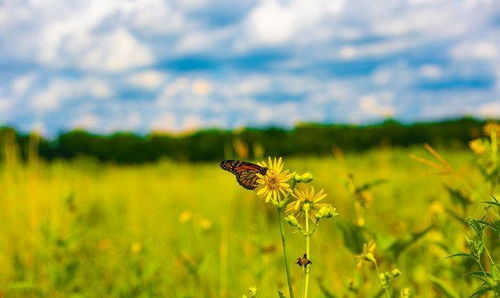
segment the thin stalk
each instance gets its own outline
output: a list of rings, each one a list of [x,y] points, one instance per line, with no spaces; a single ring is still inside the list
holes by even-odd
[[[376,260],[374,263],[377,273],[377,278],[380,278],[380,273]],[[390,298],[391,297],[387,287],[383,286],[383,287],[385,290],[385,292],[388,298]]]
[[[290,269],[289,269],[287,253],[286,246],[286,240],[284,232],[283,215],[283,207],[279,207],[277,208],[278,212],[278,216],[280,231],[283,250],[283,255],[285,266],[289,291],[289,294],[290,298],[294,298],[293,290],[292,285]]]
[[[489,282],[488,277],[484,268],[481,263],[481,261],[480,259],[476,259],[476,261],[480,267],[481,270],[485,278],[486,283],[489,285],[493,292],[496,298],[497,296],[498,298],[497,290],[496,292],[495,286],[494,286]]]
[[[310,238],[311,234],[309,232],[309,219],[308,210],[306,207],[305,214],[305,252],[308,259],[310,259]],[[307,298],[308,296],[309,277],[310,269],[310,265],[306,265],[304,269],[305,274],[304,275],[304,291],[303,298]]]

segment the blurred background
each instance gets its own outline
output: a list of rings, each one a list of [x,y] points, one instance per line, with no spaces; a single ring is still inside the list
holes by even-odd
[[[481,282],[463,276],[475,268],[472,262],[441,259],[448,255],[465,249],[469,230],[456,217],[482,216],[483,206],[476,205],[495,196],[498,179],[496,125],[483,129],[486,123],[500,119],[500,2],[493,0],[291,0],[233,1],[183,0],[79,1],[0,0],[0,206],[0,297],[238,297],[255,285],[261,297],[271,297],[285,288],[275,210],[238,185],[232,175],[217,168],[220,160],[229,158],[259,161],[268,156],[284,156],[287,169],[315,174],[318,188],[324,188],[340,215],[321,229],[311,249],[315,255],[311,288],[311,297],[378,297],[381,288],[372,269],[356,270],[356,257],[365,242],[376,239],[381,270],[400,269],[403,273],[393,287],[394,294],[407,287],[418,297],[470,295]],[[291,263],[303,253],[301,238],[290,231]],[[491,234],[485,244],[498,248],[498,238]],[[294,285],[299,288],[301,271],[293,268]],[[361,186],[382,179],[386,182],[365,188]],[[488,141],[477,142],[469,148],[469,141],[487,137]]]

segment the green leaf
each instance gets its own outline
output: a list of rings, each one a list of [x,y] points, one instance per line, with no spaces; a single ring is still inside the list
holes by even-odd
[[[463,253],[455,253],[457,254],[453,254],[444,258],[445,259],[456,257],[469,257],[474,259],[474,258],[471,254]]]
[[[425,229],[421,231],[417,232],[409,233],[398,239],[391,244],[388,248],[388,253],[392,255],[394,258],[398,258],[401,253],[431,230],[433,228],[430,226]]]
[[[368,190],[377,185],[386,183],[389,181],[386,179],[378,179],[364,184],[356,188],[356,192],[357,190],[359,192]]]
[[[492,276],[494,275],[488,272],[478,271],[474,272],[471,272],[464,275],[469,276],[479,276],[484,277],[485,275],[490,278],[494,277]]]
[[[366,234],[370,234],[366,228],[358,226],[352,223],[345,221],[338,221],[337,224],[342,232],[344,243],[345,246],[355,254],[360,254],[362,251],[363,244],[367,242]]]
[[[489,223],[485,221],[481,220],[475,220],[478,222],[489,227],[493,230],[498,232],[498,231],[497,227],[496,227]]]
[[[473,293],[472,293],[470,297],[473,298],[471,297],[476,297],[481,295],[491,290],[491,287],[487,286],[488,287],[481,287]]]
[[[285,294],[283,294],[279,289],[278,292],[279,298],[286,298]]]
[[[480,237],[482,237],[484,228],[484,226],[482,223],[475,219],[471,219],[468,221],[470,225],[473,229],[476,234]]]
[[[500,207],[500,203],[496,201],[483,201],[480,203],[490,204],[495,206]]]
[[[447,185],[444,185],[444,187],[447,191],[453,203],[458,204],[464,209],[469,205],[471,204],[472,200],[461,192],[459,191],[461,190],[454,189]]]
[[[447,297],[450,298],[460,298],[460,295],[456,292],[454,288],[444,281],[434,276],[430,276],[429,279],[437,289]]]

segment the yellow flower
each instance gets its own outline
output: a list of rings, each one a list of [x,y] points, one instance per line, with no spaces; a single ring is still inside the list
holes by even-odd
[[[186,223],[191,220],[191,219],[193,215],[191,211],[187,210],[188,211],[183,211],[179,216],[179,222],[182,223]]]
[[[292,195],[296,200],[288,205],[286,209],[286,213],[295,215],[300,218],[307,211],[309,216],[315,224],[316,222],[316,214],[323,208],[331,206],[331,204],[317,203],[327,196],[324,192],[324,190],[320,190],[319,192],[315,193],[314,187],[310,186],[309,188],[303,191],[296,189]]]
[[[499,132],[500,134],[500,124],[498,124],[494,122],[488,122],[483,128],[484,132],[489,135],[493,134],[494,133],[498,135]]]
[[[257,193],[260,196],[265,197],[266,202],[270,201],[276,204],[278,204],[284,196],[291,192],[291,187],[288,182],[293,176],[294,178],[295,173],[291,173],[287,170],[283,171],[283,166],[284,166],[281,156],[277,161],[275,157],[273,161],[269,156],[268,163],[264,162],[260,162],[259,165],[268,169],[265,175],[260,174],[256,174],[258,178],[257,182],[259,186]]]
[[[140,252],[141,252],[142,248],[143,248],[142,244],[138,242],[134,242],[131,246],[130,249],[132,253],[137,254]]]
[[[476,139],[471,141],[470,140],[469,145],[470,149],[475,153],[479,155],[483,154],[487,152],[487,147],[484,142],[480,139]]]
[[[361,269],[364,264],[372,262],[372,263],[376,264],[376,260],[374,256],[375,249],[376,247],[376,243],[372,240],[371,239],[369,243],[364,243],[363,246],[363,251],[360,255],[356,255],[356,258],[360,259],[359,260],[357,266],[358,270]]]

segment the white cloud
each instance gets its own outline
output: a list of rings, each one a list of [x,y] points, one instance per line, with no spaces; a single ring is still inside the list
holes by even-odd
[[[81,60],[78,63],[81,67],[86,69],[116,72],[146,66],[154,62],[154,57],[151,51],[144,45],[137,41],[126,29],[118,29],[108,34],[102,34],[93,37],[91,43],[87,48],[83,48]]]
[[[478,59],[489,60],[494,59],[499,57],[499,49],[497,45],[489,41],[482,41],[472,42],[468,42],[459,44],[451,49],[451,54],[454,58],[461,59]]]
[[[134,73],[128,76],[127,79],[128,83],[134,86],[142,88],[147,89],[153,90],[159,88],[164,81],[166,77],[163,73],[158,71],[152,70],[143,71]]]
[[[359,107],[362,112],[368,115],[373,115],[385,117],[393,117],[396,111],[395,107],[390,104],[393,98],[393,94],[387,92],[379,94],[375,95],[366,95],[360,98],[359,103]]]
[[[129,23],[134,30],[139,30],[141,33],[149,35],[172,35],[183,31],[189,29],[190,25],[189,21],[186,19],[181,10],[173,8],[172,1],[152,0],[143,0],[139,1],[125,1],[120,8],[120,12],[125,23]]]
[[[160,115],[153,119],[150,125],[151,130],[161,132],[171,132],[175,130],[176,124],[176,117],[170,113],[165,113]]]
[[[0,98],[0,114],[2,119],[7,119],[11,117],[7,117],[9,113],[9,111],[13,106],[14,103],[13,100],[9,100],[8,98]]]
[[[424,77],[424,78],[433,79],[437,79],[442,77],[443,76],[443,72],[442,68],[436,65],[428,64],[426,64],[421,67],[420,67],[419,71],[420,75]]]
[[[305,1],[297,0],[286,2],[275,0],[263,0],[249,13],[243,24],[243,29],[245,33],[245,37],[242,41],[249,41],[251,45],[275,46],[285,44],[292,41],[301,42],[300,40],[319,39],[323,38],[321,33],[325,33],[322,29],[324,19],[332,18],[339,14],[343,9],[345,1],[341,0],[317,0]],[[329,37],[329,32],[325,34]]]
[[[194,114],[187,114],[182,120],[180,129],[186,131],[195,130],[201,127],[203,122],[202,118],[198,115]]]
[[[99,126],[101,122],[100,118],[96,115],[91,113],[86,113],[88,114],[84,114],[75,120],[71,125],[72,128],[89,129],[95,129]]]
[[[213,88],[211,83],[209,81],[202,79],[195,79],[192,83],[192,88],[191,86],[192,92],[193,94],[198,95],[207,95],[211,93]]]
[[[489,118],[493,118],[497,119],[500,118],[500,102],[496,101],[498,102],[491,102],[480,105],[477,109],[475,114],[476,114],[482,117]]]
[[[401,39],[403,40],[388,41],[384,41],[376,43],[372,43],[367,45],[353,46],[346,46],[342,47],[339,51],[339,57],[344,60],[351,60],[369,57],[381,57],[401,52],[415,45],[416,43],[410,39]]]
[[[31,108],[38,112],[47,112],[56,110],[60,108],[64,101],[69,100],[75,100],[83,97],[87,97],[100,99],[104,99],[112,96],[113,92],[112,88],[106,83],[104,81],[92,78],[87,78],[80,80],[71,80],[58,78],[50,81],[48,85],[39,87],[29,99]]]
[[[15,96],[21,96],[28,92],[33,86],[33,85],[38,78],[37,74],[32,73],[28,73],[30,74],[23,75],[17,78],[13,81],[12,86],[13,92]]]

